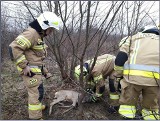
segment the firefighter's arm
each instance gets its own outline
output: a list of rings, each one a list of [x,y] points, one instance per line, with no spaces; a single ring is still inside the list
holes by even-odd
[[[11,59],[12,60],[14,61],[16,65],[22,69],[26,68],[26,67],[28,63],[24,54],[25,50],[29,49],[32,45],[34,43],[30,40],[33,40],[31,35],[28,35],[29,38],[26,37],[22,35],[19,35],[9,46],[9,51]]]
[[[117,78],[121,78],[123,75],[123,68],[124,64],[128,59],[128,55],[124,52],[120,51],[116,57],[114,67],[115,72],[114,76]]]
[[[126,37],[122,39],[119,45],[120,49],[120,50],[116,57],[115,62],[114,69],[116,73],[115,76],[117,78],[121,78],[123,75],[123,67],[125,63],[128,59],[129,49],[130,41],[130,37]]]
[[[10,44],[9,48],[10,56],[11,56],[11,60],[13,60],[17,66],[18,66],[23,69],[27,66],[28,62],[26,59],[25,54],[24,56],[24,52],[26,48],[26,47],[19,45],[20,44],[16,42],[18,41],[14,41]]]

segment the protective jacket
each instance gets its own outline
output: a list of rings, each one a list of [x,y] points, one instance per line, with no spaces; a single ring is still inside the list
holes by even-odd
[[[46,74],[47,72],[48,74],[48,70],[44,67],[44,63],[43,61],[47,55],[47,50],[46,52],[47,46],[41,38],[41,37],[36,30],[30,27],[27,29],[21,34],[9,45],[10,47],[10,53],[13,61],[16,63],[18,71],[21,72],[22,72],[22,68],[23,70],[27,65],[30,66],[32,72],[37,73],[41,73],[42,66],[44,69]]]
[[[96,63],[91,73],[93,76],[95,81],[106,77],[110,75],[111,75],[112,71],[113,73],[114,64],[115,56],[109,54],[105,54],[103,55],[102,55],[97,58]],[[94,59],[92,59],[85,62],[88,63],[90,68],[91,68],[92,62],[93,64]],[[113,79],[113,77],[110,78]]]
[[[128,57],[128,59],[125,63],[124,66],[116,66],[115,64],[115,70],[121,72],[122,75],[124,75],[125,80],[130,83],[138,85],[151,86],[158,86],[159,74],[160,74],[159,61],[159,35],[154,34],[150,33],[143,33],[139,32],[131,37],[126,37],[122,39],[119,45],[120,47],[120,51],[126,53]],[[147,44],[150,43],[150,45]]]
[[[102,94],[104,90],[102,91],[101,90],[104,87],[105,83],[104,85],[104,80],[108,77],[109,77],[109,81],[110,97],[110,104],[115,106],[119,104],[117,103],[119,98],[119,96],[116,91],[115,84],[115,77],[113,76],[114,72],[114,66],[115,56],[108,54],[103,54],[105,55],[98,56],[97,60],[96,61],[95,65],[91,73],[93,77],[93,79],[92,80],[88,80],[88,84],[95,85],[92,83],[96,83],[96,94],[99,95],[97,94],[101,95],[101,92]],[[90,69],[92,65],[92,64],[94,60],[95,59],[92,59],[85,62],[88,63],[89,67]],[[100,91],[98,92],[99,89]]]
[[[90,91],[90,89],[95,93],[97,97],[101,97],[102,96],[104,91],[105,91],[105,80],[108,76],[109,78],[109,84],[110,98],[112,103],[115,102],[117,102],[113,104],[113,105],[117,105],[119,103],[117,103],[119,96],[115,87],[115,85],[114,83],[116,78],[115,78],[113,74],[114,74],[114,68],[115,56],[113,55],[107,54],[103,54],[105,55],[98,56],[93,69],[92,72],[91,69],[92,65],[94,61],[94,59],[89,60],[85,61],[84,65],[83,66],[83,76],[87,84],[86,85],[86,89]],[[79,64],[76,68],[75,66],[75,77],[79,78],[81,72],[80,70],[80,66]],[[91,72],[91,73],[91,77],[89,78],[87,77],[89,72]],[[117,86],[118,88],[118,85]]]
[[[124,79],[120,81],[121,85],[121,90],[122,92],[119,101],[120,105],[119,110],[119,115],[120,113],[123,117],[131,119],[136,118],[136,106],[140,95],[142,95],[141,102],[142,109],[141,113],[143,118],[146,120],[152,120],[159,119],[158,111],[158,99],[159,67],[159,37],[158,35],[159,31],[157,28],[151,27],[150,28],[146,26],[144,30],[132,36],[126,37],[122,39],[119,46],[120,46],[120,51],[116,57],[115,61],[115,65],[114,69],[116,70],[118,76],[123,75]]]

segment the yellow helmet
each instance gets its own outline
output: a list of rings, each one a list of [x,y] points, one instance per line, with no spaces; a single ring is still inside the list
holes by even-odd
[[[79,65],[75,67],[75,73],[74,74],[77,79],[79,79],[80,73],[81,73],[80,66],[81,65]],[[83,66],[83,77],[85,78],[87,73],[87,69]]]

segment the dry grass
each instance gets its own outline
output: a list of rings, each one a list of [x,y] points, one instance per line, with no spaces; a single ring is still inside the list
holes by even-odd
[[[3,97],[1,98],[2,110],[2,119],[7,120],[24,120],[28,119],[27,104],[27,100],[28,100],[27,96],[27,91],[25,87],[21,77],[19,77],[19,75],[14,64],[13,63],[9,61],[5,61],[2,65],[1,84],[1,93]],[[108,95],[106,90],[105,98],[105,102],[101,101],[97,103],[88,103],[84,104],[83,115],[83,120],[108,120],[106,119],[113,120],[118,120],[122,118],[117,114],[119,113],[113,114],[109,114],[107,111],[108,104],[107,99],[108,101]],[[56,73],[54,76],[54,80],[49,82],[49,81],[44,80],[44,86],[45,92],[43,102],[44,103],[48,105],[52,102],[54,95],[55,92],[59,90],[64,89],[78,90],[78,87],[75,85],[70,83],[64,84],[62,86],[62,82],[60,78],[60,75],[58,75],[59,72],[54,72]],[[77,114],[79,114],[79,112],[78,107],[75,108],[68,111],[67,110],[69,109],[59,107],[58,104],[54,106],[53,107],[52,113],[49,117],[49,111],[48,109],[43,112],[44,117],[43,118],[47,120],[77,120]],[[57,70],[52,66],[50,66],[53,73],[53,70]]]

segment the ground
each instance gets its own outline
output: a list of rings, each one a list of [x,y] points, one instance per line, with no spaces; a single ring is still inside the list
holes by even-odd
[[[2,65],[1,80],[2,80],[1,84],[2,90],[1,88],[2,96],[1,100],[2,110],[2,119],[7,120],[24,120],[28,119],[27,104],[27,92],[21,77],[19,75],[14,64],[13,63],[9,61],[5,61]],[[83,120],[116,120],[120,119],[118,113],[114,114],[109,114],[107,111],[108,104],[107,99],[108,97],[106,92],[106,99],[100,101],[96,103],[87,103],[83,104]],[[79,113],[79,107],[76,107],[70,110],[67,108],[61,107],[57,104],[53,106],[52,113],[53,114],[49,115],[49,108],[43,111],[43,118],[46,120],[77,120],[77,116]],[[45,92],[43,102],[44,103],[48,105],[52,102],[54,95],[54,94],[57,90],[64,89],[69,89],[76,90],[77,86],[76,85],[71,83],[63,84],[60,82],[58,77],[55,77],[55,80],[47,82],[48,81],[44,80],[44,86]],[[66,102],[65,102],[65,103],[69,104]]]

